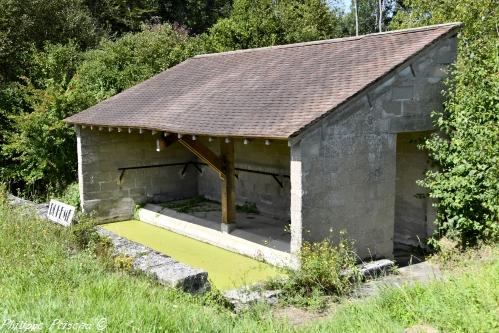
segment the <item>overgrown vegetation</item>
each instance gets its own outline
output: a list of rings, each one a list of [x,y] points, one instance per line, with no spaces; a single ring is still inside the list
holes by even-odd
[[[278,289],[282,291],[282,300],[284,303],[318,309],[325,308],[330,297],[339,297],[348,294],[361,280],[359,270],[356,264],[358,259],[354,251],[352,242],[347,239],[345,233],[341,232],[341,237],[338,243],[333,243],[330,239],[326,239],[320,242],[305,242],[302,247],[300,258],[301,265],[299,270],[287,270],[287,278],[268,282],[268,287],[274,289]]]
[[[12,209],[2,202],[0,206],[0,305],[1,311],[0,326],[6,321],[33,323],[42,323],[45,331],[63,331],[53,323],[58,320],[68,323],[89,323],[92,327],[91,331],[98,331],[96,324],[100,322],[107,332],[181,332],[189,331],[209,332],[288,331],[287,325],[274,321],[262,311],[245,313],[235,317],[230,310],[220,306],[214,294],[204,297],[197,297],[159,285],[141,274],[130,275],[127,271],[127,261],[121,257],[116,260],[106,255],[106,247],[88,225],[66,229]],[[0,331],[9,332],[15,330],[3,325]]]
[[[75,182],[67,186],[60,197],[56,198],[59,200],[65,203],[73,206],[77,208],[78,209],[80,205],[80,200],[79,187],[78,183]]]
[[[220,211],[220,204],[219,202],[208,199],[203,196],[196,196],[191,198],[181,200],[177,200],[169,202],[161,203],[161,206],[167,208],[172,209],[178,212],[185,213],[203,212],[216,211]],[[236,205],[237,212],[241,212],[249,214],[259,214],[259,211],[255,203],[247,202],[241,205]]]
[[[220,209],[217,206],[216,202],[210,200],[202,196],[196,196],[191,198],[163,203],[160,205],[166,208],[172,209],[178,212],[183,213],[203,212],[210,211],[215,211]]]
[[[456,2],[449,0],[436,2],[427,0],[406,0],[407,9],[398,13],[394,20],[398,27],[416,26],[453,21],[460,21],[464,23],[459,36],[458,60],[446,85],[445,95],[446,99],[444,112],[434,114],[435,125],[439,130],[423,146],[438,165],[438,169],[429,171],[421,184],[430,190],[430,196],[435,199],[438,211],[437,219],[438,237],[445,235],[463,247],[475,245],[480,241],[496,241],[499,235],[499,40],[498,19],[499,15],[497,1],[487,0],[478,2],[469,0]]]
[[[451,276],[444,280],[438,280],[428,284],[419,284],[397,288],[387,288],[378,296],[365,302],[355,302],[347,303],[336,311],[328,320],[310,327],[309,332],[402,332],[406,330],[410,332],[496,332],[499,328],[499,290],[497,286],[499,282],[499,265],[497,247],[494,249],[495,256],[483,261],[466,261],[466,268],[451,272]],[[458,261],[462,263],[464,258],[458,255]]]

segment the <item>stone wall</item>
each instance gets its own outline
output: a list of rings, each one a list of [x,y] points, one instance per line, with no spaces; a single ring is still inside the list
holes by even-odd
[[[79,128],[77,140],[78,148],[79,178],[82,207],[85,212],[93,213],[101,220],[121,220],[131,218],[135,204],[154,201],[178,199],[190,196],[197,195],[197,172],[191,167],[187,169],[185,175],[181,174],[183,166],[152,168],[127,170],[120,181],[120,172],[117,168],[184,162],[194,160],[193,155],[183,147],[177,143],[160,152],[156,152],[156,140],[160,134],[152,135],[151,131],[144,131],[143,135],[136,130],[129,134],[126,128],[119,134],[115,128],[113,132],[108,132],[107,127],[100,132],[96,127],[92,130],[88,126],[84,129]]]
[[[250,143],[245,145],[242,140],[238,139],[234,142],[235,146],[235,152],[236,168],[246,169],[281,174],[278,178],[284,187],[281,187],[272,176],[241,171],[237,171],[238,177],[236,181],[236,200],[238,204],[244,204],[245,202],[254,203],[260,211],[273,216],[289,218],[290,182],[289,177],[284,177],[284,175],[289,176],[290,152],[287,141],[272,141],[270,145],[265,145],[264,140],[251,140]],[[204,167],[202,174],[199,175],[198,184],[198,193],[212,200],[220,201],[220,181],[218,175],[208,167]],[[219,154],[219,140],[215,139],[211,142],[204,138],[199,140],[213,151]]]
[[[198,161],[192,153],[178,143],[164,149],[160,152],[156,152],[156,141],[160,134],[152,135],[150,130],[140,134],[136,130],[129,134],[126,128],[122,132],[93,129],[80,127],[78,131],[78,143],[80,182],[80,192],[85,212],[93,212],[102,220],[117,220],[131,218],[134,206],[139,203],[166,201],[200,195],[220,202],[220,181],[218,175],[207,166],[201,168],[201,174],[192,166],[188,167],[184,175],[180,174],[184,166],[148,168],[125,171],[123,178],[119,180],[121,172],[117,168]],[[289,216],[289,204],[290,182],[284,175],[289,175],[289,148],[286,141],[275,141],[266,146],[263,140],[254,140],[245,145],[242,140],[235,140],[236,167],[240,168],[281,174],[278,178],[283,185],[282,189],[272,176],[239,171],[236,186],[238,204],[254,203],[260,211],[271,215],[285,218]],[[218,138],[209,143],[208,138],[198,138],[201,142],[218,154],[220,144]]]
[[[291,206],[298,210],[294,202],[301,206],[301,214],[296,214],[297,224],[302,224],[304,240],[320,240],[330,236],[337,239],[340,230],[346,230],[349,237],[355,239],[358,252],[361,257],[392,257],[395,213],[396,145],[397,133],[432,130],[430,112],[442,109],[442,78],[446,75],[445,67],[454,60],[456,52],[456,41],[454,37],[439,42],[396,71],[383,81],[370,87],[367,91],[332,113],[291,140],[293,150],[300,150],[295,155],[300,165],[302,191],[293,197]],[[292,229],[295,222],[292,214]]]

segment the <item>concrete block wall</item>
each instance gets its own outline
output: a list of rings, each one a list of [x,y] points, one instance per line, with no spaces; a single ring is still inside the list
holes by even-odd
[[[301,186],[300,197],[291,200],[301,205],[301,214],[292,215],[292,230],[295,216],[302,225],[304,240],[318,241],[330,236],[337,239],[340,230],[346,230],[349,237],[355,240],[358,253],[362,257],[393,257],[395,206],[396,152],[396,133],[433,130],[430,112],[442,109],[442,80],[445,76],[447,65],[456,58],[456,38],[452,37],[439,42],[422,53],[383,81],[371,87],[367,91],[291,140],[292,150],[300,150],[295,155],[300,157]]]
[[[97,218],[103,221],[107,221],[128,219],[132,217],[135,205],[146,202],[178,199],[195,195],[197,191],[197,180],[196,171],[189,167],[185,174],[181,175],[182,166],[167,167],[127,170],[120,182],[120,172],[117,168],[172,163],[183,163],[194,159],[193,155],[177,143],[160,152],[156,152],[156,140],[160,134],[152,135],[151,131],[144,131],[143,135],[136,130],[129,134],[126,128],[118,133],[116,128],[110,133],[106,127],[101,132],[95,127],[92,131],[89,127],[83,128],[79,127],[77,135],[79,172],[80,194],[83,211],[90,213],[94,213]]]
[[[236,200],[238,204],[244,204],[245,202],[254,203],[261,212],[274,216],[282,218],[288,218],[290,206],[290,178],[281,176],[289,174],[290,152],[287,141],[280,141],[276,140],[272,141],[270,145],[265,145],[265,140],[251,140],[250,143],[245,145],[241,139],[236,139],[234,143],[235,145],[235,151],[236,167],[253,170],[276,173],[280,174],[279,179],[283,185],[282,189],[272,176],[238,171],[238,177],[236,181]],[[203,172],[199,175],[198,182],[198,193],[212,200],[220,201],[220,181],[218,175],[208,167],[203,167]],[[200,138],[200,141],[218,155],[220,143],[218,138],[210,142],[205,138]]]

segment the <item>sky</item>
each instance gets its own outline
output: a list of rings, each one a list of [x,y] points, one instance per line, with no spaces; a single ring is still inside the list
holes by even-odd
[[[350,9],[351,4],[351,0],[327,0],[327,3],[331,6],[338,4],[342,10],[343,9],[345,11],[349,11]]]

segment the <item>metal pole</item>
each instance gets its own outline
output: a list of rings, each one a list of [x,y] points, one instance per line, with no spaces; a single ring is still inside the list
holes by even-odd
[[[357,37],[359,33],[358,16],[358,7],[357,0],[354,0],[355,12],[355,23],[356,35]]]

